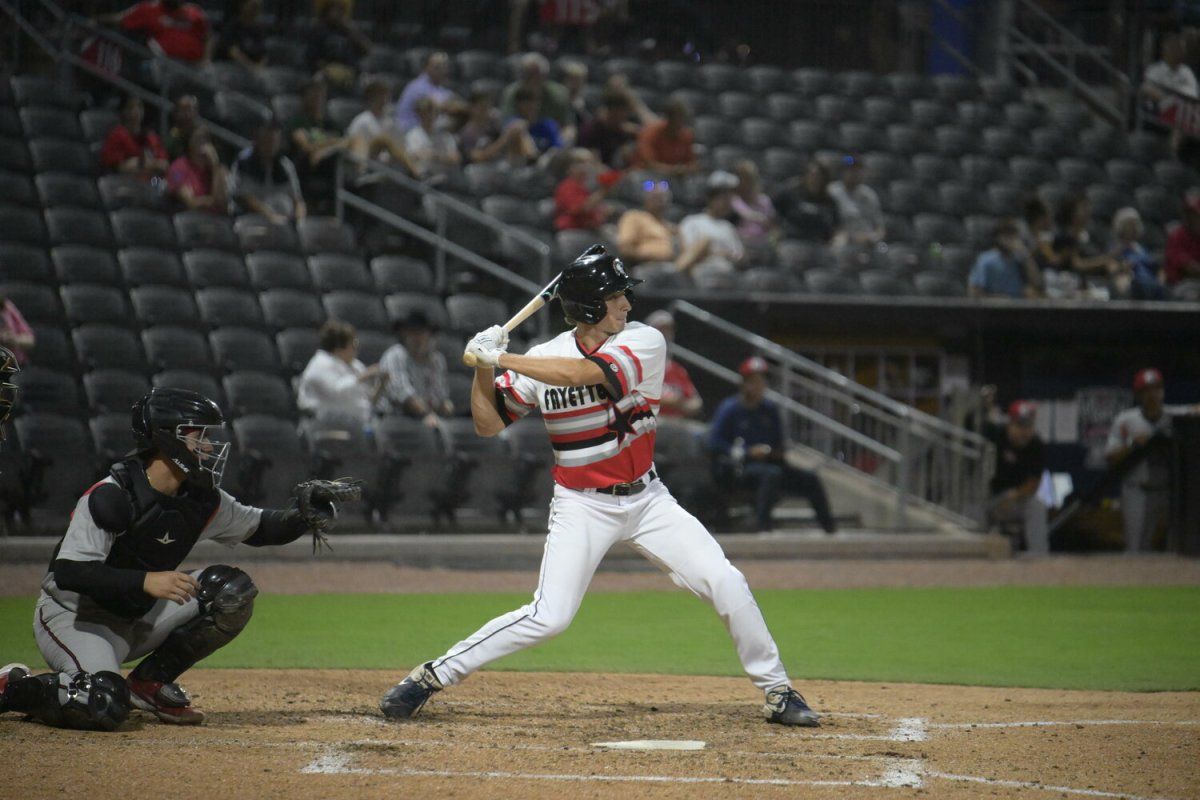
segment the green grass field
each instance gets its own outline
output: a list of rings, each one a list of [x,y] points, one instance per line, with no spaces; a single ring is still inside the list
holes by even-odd
[[[756,594],[794,679],[835,679],[1083,689],[1151,691],[1200,689],[1200,587],[1003,587],[971,588],[761,591]],[[522,605],[527,594],[455,594],[451,595],[317,595],[260,597],[250,627],[235,642],[204,662],[203,666],[249,668],[387,668],[399,673],[442,652],[491,617]],[[706,605],[681,591],[589,594],[572,628],[554,641],[497,662],[493,668],[511,670],[645,672],[674,674],[741,675],[740,668],[721,623]],[[31,635],[32,598],[0,599],[0,661],[41,662]]]

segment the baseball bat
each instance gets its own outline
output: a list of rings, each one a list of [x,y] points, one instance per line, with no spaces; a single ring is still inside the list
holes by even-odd
[[[562,276],[560,273],[524,306],[503,325],[504,330],[510,333],[517,327],[539,310],[554,296],[559,282]],[[469,367],[475,367],[477,363],[475,356],[465,351],[462,358],[464,364]]]

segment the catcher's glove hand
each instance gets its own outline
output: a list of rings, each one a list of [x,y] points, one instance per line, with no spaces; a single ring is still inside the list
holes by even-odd
[[[362,481],[351,478],[341,478],[333,480],[310,480],[296,485],[293,490],[297,503],[297,511],[313,535],[313,552],[317,552],[323,547],[331,548],[326,535],[337,516],[339,503],[361,499],[363,490]]]

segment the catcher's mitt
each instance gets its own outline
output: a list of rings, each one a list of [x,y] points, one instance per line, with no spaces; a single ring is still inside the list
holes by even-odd
[[[317,552],[323,547],[331,548],[326,535],[337,516],[339,503],[361,499],[363,490],[362,481],[351,478],[341,478],[333,480],[310,480],[296,485],[293,490],[297,503],[297,511],[313,535],[313,552]]]

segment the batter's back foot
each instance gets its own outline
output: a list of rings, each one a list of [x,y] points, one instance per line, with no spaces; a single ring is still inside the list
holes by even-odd
[[[407,719],[417,715],[432,695],[444,688],[442,683],[434,671],[432,662],[427,662],[416,668],[402,681],[387,692],[380,703],[380,708],[385,717],[392,719]]]
[[[820,716],[809,707],[803,696],[788,685],[782,685],[766,691],[766,701],[763,708],[768,722],[786,725],[806,727],[819,727]]]

